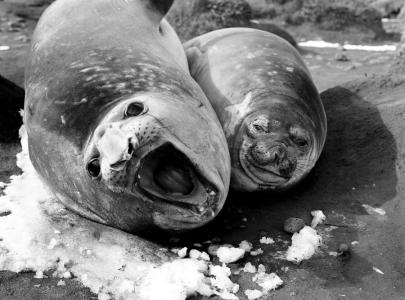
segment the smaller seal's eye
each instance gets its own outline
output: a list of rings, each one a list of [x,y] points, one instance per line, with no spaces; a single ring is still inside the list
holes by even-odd
[[[98,158],[93,158],[95,159],[90,160],[88,164],[87,165],[87,170],[90,175],[90,176],[94,177],[98,177],[101,171],[99,160]]]
[[[262,117],[259,117],[251,123],[248,127],[248,134],[254,138],[261,135],[269,133],[269,122],[266,118]]]
[[[301,148],[306,148],[308,145],[308,141],[306,139],[297,137],[293,137],[292,140],[295,144]]]
[[[138,102],[134,102],[129,104],[125,111],[125,116],[128,117],[135,117],[140,115],[146,112],[146,110],[143,104]]]
[[[259,132],[264,132],[265,130],[265,129],[262,125],[256,124],[253,125],[253,126],[256,131]]]

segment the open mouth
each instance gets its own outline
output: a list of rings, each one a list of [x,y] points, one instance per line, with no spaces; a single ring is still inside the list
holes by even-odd
[[[202,176],[197,167],[193,165],[189,158],[170,143],[165,143],[147,154],[141,161],[134,183],[133,187],[136,191],[141,193],[149,199],[176,207],[183,211],[185,216],[188,215],[196,217],[214,217],[217,207],[218,189]]]

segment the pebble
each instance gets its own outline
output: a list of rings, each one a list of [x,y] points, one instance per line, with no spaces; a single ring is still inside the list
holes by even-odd
[[[351,255],[350,247],[347,244],[343,243],[341,244],[340,244],[338,248],[337,255],[339,257],[344,261],[346,261],[350,259]]]
[[[335,60],[338,61],[343,62],[347,62],[351,60],[344,54],[340,53],[338,53],[337,55],[336,53]]]
[[[305,226],[305,222],[303,220],[299,218],[291,217],[292,218],[288,218],[284,223],[284,228],[283,226],[284,231],[288,232],[289,233],[293,233],[298,232]]]

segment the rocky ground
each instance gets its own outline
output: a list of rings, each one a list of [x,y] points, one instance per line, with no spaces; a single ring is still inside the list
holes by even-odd
[[[243,262],[262,263],[270,270],[275,271],[285,282],[283,287],[271,293],[268,299],[390,299],[405,299],[405,223],[405,122],[405,79],[403,71],[392,74],[396,54],[392,52],[343,51],[339,49],[326,49],[304,48],[302,52],[322,96],[328,119],[328,137],[324,152],[318,164],[307,180],[294,191],[282,195],[240,194],[232,193],[228,200],[228,205],[218,220],[197,234],[183,237],[180,242],[161,240],[166,245],[191,245],[216,237],[220,238],[222,243],[238,244],[242,239],[253,242],[255,248],[260,247],[265,251],[262,255],[246,258]],[[43,9],[43,1],[3,0],[0,5],[0,74],[18,84],[23,85],[23,71],[30,37],[37,17]],[[66,286],[58,286],[55,279],[34,279],[32,273],[16,274],[0,271],[0,299],[90,299],[96,297],[74,280],[66,280]],[[292,216],[303,218],[307,222],[311,221],[310,210],[322,209],[327,217],[327,224],[319,227],[325,242],[319,254],[299,266],[277,259],[275,253],[287,249],[290,236],[282,230],[284,220]],[[373,43],[393,43],[399,40],[386,37],[376,41],[373,36],[360,31],[336,32],[323,28],[314,30],[311,24],[302,24],[297,27],[286,24],[287,28],[297,40],[320,38],[341,42],[345,40]],[[7,182],[10,175],[18,172],[14,158],[19,148],[18,143],[0,143],[0,181]],[[344,259],[328,254],[336,251],[341,242],[351,246],[351,255]],[[243,276],[235,276],[234,280],[241,284],[243,290],[249,288],[250,279]],[[260,245],[259,240],[264,235],[275,239],[277,243],[270,245]],[[366,209],[365,205],[381,208],[387,213],[380,214]]]

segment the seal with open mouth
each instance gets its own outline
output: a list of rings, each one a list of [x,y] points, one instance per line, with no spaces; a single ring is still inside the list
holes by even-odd
[[[99,0],[58,0],[49,7],[40,20],[34,33],[26,75],[25,123],[27,128],[30,157],[37,171],[62,202],[69,208],[90,219],[131,232],[157,228],[168,230],[186,230],[202,226],[214,218],[223,206],[229,188],[230,172],[230,156],[220,124],[205,95],[189,74],[185,53],[177,35],[163,18],[173,1]]]
[[[309,72],[296,49],[284,40],[273,34],[259,30],[243,28],[232,28],[214,31],[195,38],[184,44],[189,64],[191,74],[202,88],[218,115],[228,141],[232,163],[232,187],[239,190],[253,191],[260,190],[285,190],[295,185],[313,168],[323,149],[327,130],[325,113],[317,90],[313,83]]]

